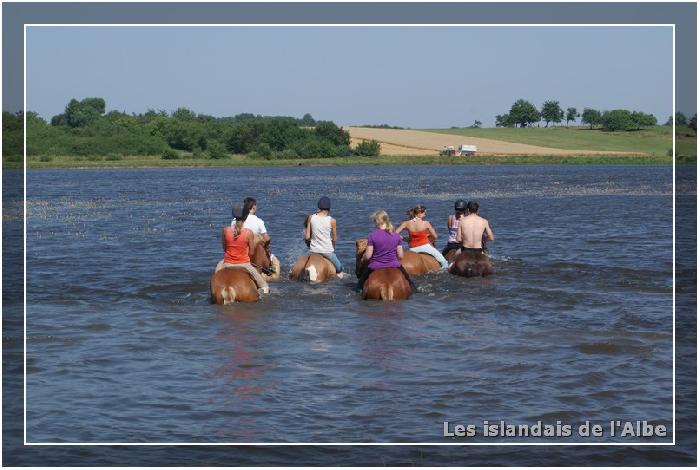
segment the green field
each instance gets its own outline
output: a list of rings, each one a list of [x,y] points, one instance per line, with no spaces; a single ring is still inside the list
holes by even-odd
[[[672,146],[672,128],[668,126],[657,126],[652,128],[636,131],[607,132],[596,129],[591,130],[583,127],[517,128],[498,128],[474,129],[470,128],[448,129],[421,129],[427,131],[469,137],[476,137],[555,148],[577,150],[606,151],[642,153],[658,156],[667,156]],[[677,156],[692,157],[696,155],[696,138],[693,131],[685,126],[677,129],[678,138],[677,143]],[[693,134],[687,138],[686,134]]]

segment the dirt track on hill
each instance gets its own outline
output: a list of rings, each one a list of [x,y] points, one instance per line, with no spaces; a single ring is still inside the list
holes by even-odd
[[[423,131],[350,127],[346,129],[350,132],[352,146],[363,140],[373,139],[381,142],[381,155],[437,155],[444,146],[452,145],[456,147],[462,144],[477,145],[479,155],[609,155],[613,154],[632,155],[626,152],[596,151],[577,150],[550,148],[518,143],[513,143],[489,139],[436,133]]]

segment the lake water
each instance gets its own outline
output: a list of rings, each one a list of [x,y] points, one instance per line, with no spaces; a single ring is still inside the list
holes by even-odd
[[[31,442],[133,443],[360,442],[409,443],[468,442],[670,442],[673,438],[673,273],[673,170],[666,166],[441,166],[437,167],[315,167],[252,169],[160,169],[28,171],[27,176],[27,440]],[[477,199],[497,238],[489,247],[497,271],[493,277],[466,279],[443,273],[414,278],[420,291],[406,302],[364,302],[352,289],[354,278],[315,286],[285,280],[271,284],[272,294],[257,304],[210,305],[208,279],[221,254],[220,229],[230,221],[230,205],[249,195],[258,198],[258,215],[265,220],[285,274],[306,248],[302,238],[303,221],[321,195],[330,196],[339,231],[338,256],[354,273],[354,242],[373,229],[367,216],[376,209],[386,209],[396,222],[412,204],[423,202],[444,246],[447,236],[446,219],[456,198]],[[125,461],[122,447],[40,448],[17,464],[77,458],[82,451],[92,464],[175,461],[181,464],[331,463],[422,464],[433,458],[464,465],[467,454],[490,464],[508,463],[516,449],[523,464],[544,465],[580,454],[601,463],[647,463],[672,458],[681,463],[695,457],[663,447],[640,447],[633,461],[623,460],[624,448],[470,448],[469,447],[245,448],[220,447],[140,448]],[[443,422],[482,425],[484,420],[514,424],[602,422],[646,420],[667,427],[667,437],[630,439],[617,436],[552,438],[474,437],[459,441],[443,437]],[[15,201],[19,173],[5,181],[5,205],[4,244],[21,241],[21,201]],[[4,332],[5,360],[21,360],[9,373],[22,374],[21,297],[7,298],[15,313]],[[695,218],[695,172],[678,181],[678,219]],[[677,300],[688,303],[696,294],[689,280]],[[679,262],[679,271],[694,277],[694,259]],[[8,278],[3,289],[22,289]],[[21,253],[2,262],[21,261]],[[677,240],[694,247],[694,239]]]

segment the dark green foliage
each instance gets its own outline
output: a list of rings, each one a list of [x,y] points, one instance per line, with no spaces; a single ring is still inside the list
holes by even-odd
[[[603,129],[609,131],[627,130],[632,128],[634,124],[630,111],[622,109],[616,109],[618,110],[605,111],[602,115],[600,121]]]
[[[15,114],[5,111],[4,110],[2,121],[2,156],[10,156],[23,155],[23,116],[21,112]]]
[[[692,118],[690,120],[688,124],[691,129],[695,132],[697,132],[696,123],[696,119],[697,115],[695,113]]]
[[[657,123],[656,117],[651,114],[649,114],[637,111],[633,111],[631,114],[632,123],[633,123],[632,129],[636,129],[638,130],[647,127],[655,126]]]
[[[502,115],[497,115],[496,118],[495,123],[496,127],[513,127],[515,123],[514,123],[509,114],[504,114]]]
[[[340,146],[336,146],[335,156],[340,157],[348,157],[353,155],[353,151],[349,145],[338,145]]]
[[[271,156],[273,152],[270,146],[267,142],[261,142],[257,144],[255,148],[255,152],[260,156],[264,158],[267,158]]]
[[[350,145],[350,137],[349,133],[331,122],[324,121],[322,122],[317,122],[315,128],[315,133],[319,138],[327,140],[337,146],[340,145]]]
[[[470,126],[468,127],[476,129],[481,128],[482,124],[483,124],[481,121],[477,120],[475,120],[473,124]]]
[[[357,126],[360,127],[369,128],[390,129],[404,129],[404,127],[396,126],[391,126],[387,124],[371,125],[373,124],[364,124],[366,125]]]
[[[165,160],[172,160],[179,159],[179,156],[177,152],[169,148],[163,152],[163,153],[161,158]]]
[[[600,111],[590,108],[584,108],[581,117],[581,123],[590,125],[591,129],[596,125],[600,124],[601,116]]]
[[[49,125],[34,113],[28,113],[27,126],[28,138],[27,155],[69,155],[86,157],[96,155],[165,155],[166,150],[173,149],[191,153],[196,158],[206,155],[211,158],[227,158],[231,153],[248,154],[254,151],[260,158],[276,158],[279,154],[286,158],[332,157],[351,154],[349,133],[331,122],[318,122],[308,113],[302,118],[275,116],[269,117],[244,112],[232,117],[217,118],[182,107],[171,113],[149,109],[143,114],[129,114],[114,110],[105,113],[105,104],[102,98],[87,98],[81,101],[73,99],[69,102],[64,113],[53,117]],[[3,139],[3,152],[22,154],[22,118],[6,112],[4,116]],[[179,153],[168,153],[166,159],[177,157]]]
[[[73,99],[68,103],[63,114],[59,115],[53,117],[51,123],[55,126],[67,126],[75,128],[85,127],[95,122],[101,115],[105,113],[105,102],[103,98],[86,98],[80,101]]]
[[[50,162],[52,161],[52,157],[44,155],[45,156],[41,156],[39,160],[42,162]]]
[[[217,159],[228,158],[229,155],[225,147],[221,142],[214,140],[208,142],[207,147],[207,152],[211,159]]]
[[[355,155],[362,156],[379,156],[381,148],[380,143],[375,140],[365,140],[358,144],[355,149]]]
[[[549,100],[544,102],[541,112],[541,117],[546,123],[545,127],[548,127],[549,122],[559,123],[563,120],[564,116],[564,112],[561,108],[558,101],[553,100]]]
[[[533,104],[523,99],[518,99],[512,106],[509,113],[509,121],[521,127],[525,127],[541,120],[541,114]]]
[[[603,130],[610,131],[638,130],[644,127],[648,127],[656,125],[657,121],[653,115],[637,111],[632,112],[624,109],[616,109],[618,110],[605,111],[601,116],[600,120]]]
[[[573,107],[568,107],[566,113],[566,125],[568,126],[569,122],[572,122],[576,120],[576,118],[580,116],[577,111],[577,109]]]
[[[676,126],[684,126],[688,124],[688,120],[686,116],[681,112],[676,112],[675,115],[675,122]]]

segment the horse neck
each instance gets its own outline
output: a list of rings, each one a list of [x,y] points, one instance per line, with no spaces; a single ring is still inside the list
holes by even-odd
[[[257,242],[253,252],[253,256],[251,262],[256,265],[265,268],[269,268],[271,265],[271,261],[266,249],[261,242]]]

